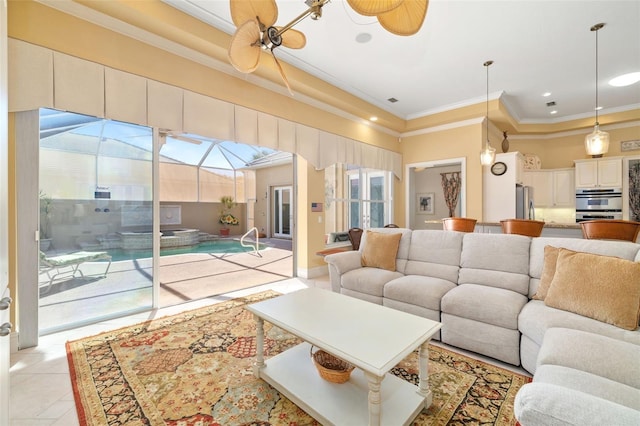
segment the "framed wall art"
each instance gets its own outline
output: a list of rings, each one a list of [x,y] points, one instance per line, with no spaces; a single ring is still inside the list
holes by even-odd
[[[416,214],[434,214],[434,210],[435,194],[433,193],[424,193],[420,194],[417,194],[416,209]]]

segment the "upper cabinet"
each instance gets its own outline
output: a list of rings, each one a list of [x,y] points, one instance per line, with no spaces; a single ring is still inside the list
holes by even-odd
[[[622,188],[622,157],[616,157],[614,158],[603,158],[587,160],[575,160],[575,188],[598,188],[602,187],[615,188]]]
[[[575,207],[574,169],[546,169],[547,170],[524,171],[523,176],[524,184],[534,188],[533,198],[535,207]]]

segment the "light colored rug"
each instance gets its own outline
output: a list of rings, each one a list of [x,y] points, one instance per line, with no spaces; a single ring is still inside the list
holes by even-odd
[[[269,385],[253,376],[251,367],[255,356],[255,321],[243,305],[278,295],[270,291],[150,321],[88,338],[67,342],[67,354],[80,425],[172,425],[176,426],[259,425],[317,425],[314,420]],[[515,394],[530,378],[430,345],[429,379],[434,396],[433,405],[416,418],[414,425],[478,424],[515,425],[512,407]],[[265,323],[267,358],[299,343],[295,337]],[[394,374],[415,384],[418,378],[417,353],[413,353],[392,370]]]

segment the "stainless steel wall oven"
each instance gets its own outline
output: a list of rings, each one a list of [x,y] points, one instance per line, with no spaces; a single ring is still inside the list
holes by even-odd
[[[592,189],[576,189],[576,222],[598,219],[622,219],[622,188],[596,188]]]

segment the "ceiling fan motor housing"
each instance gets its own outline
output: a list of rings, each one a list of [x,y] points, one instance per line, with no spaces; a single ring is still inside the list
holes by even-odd
[[[277,28],[272,26],[268,28],[267,27],[266,33],[265,33],[271,45],[271,49],[272,49],[281,45],[282,43],[282,37]],[[265,44],[264,41],[263,44]]]

